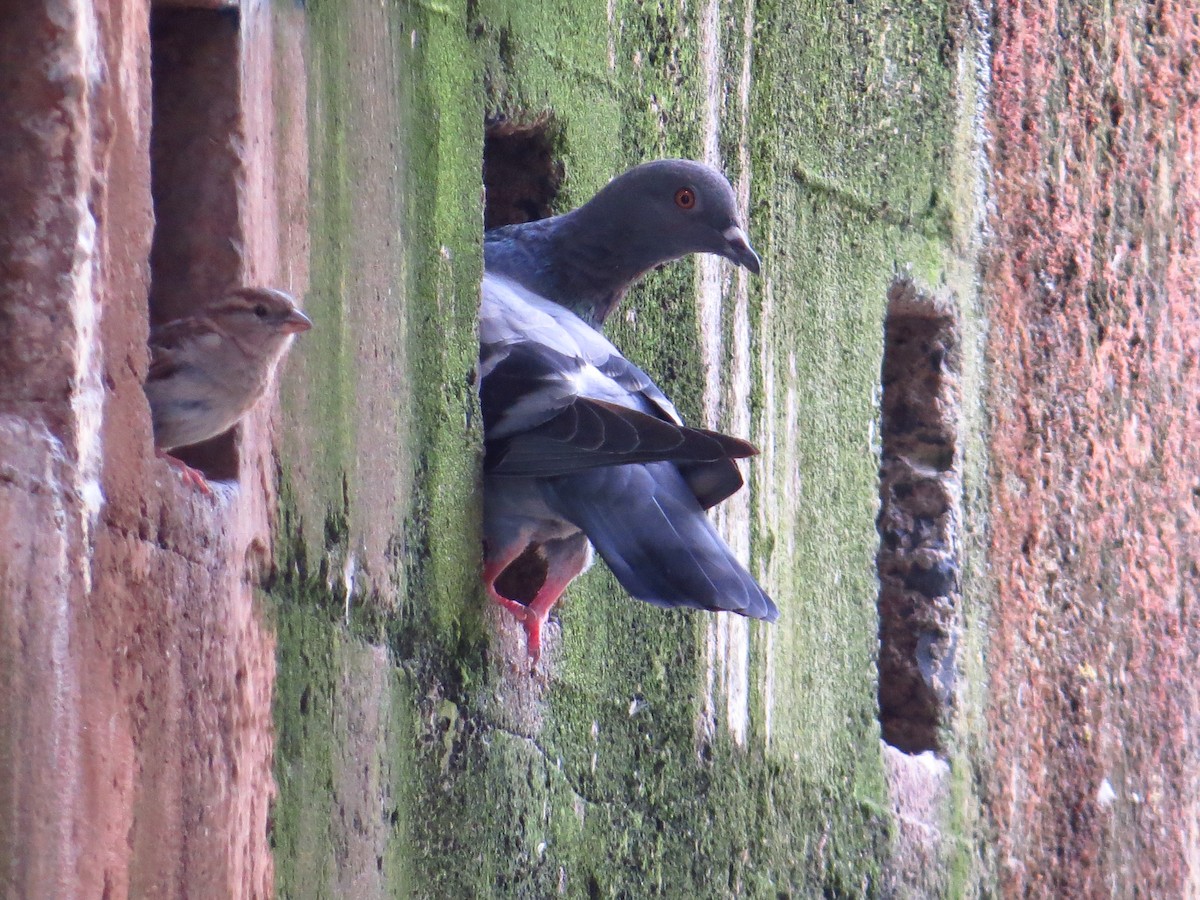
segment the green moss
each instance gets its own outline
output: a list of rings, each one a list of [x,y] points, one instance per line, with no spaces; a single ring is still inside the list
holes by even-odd
[[[411,758],[414,700],[387,649],[345,633],[331,623],[304,593],[283,587],[274,606],[277,632],[284,655],[275,686],[274,709],[277,726],[276,775],[280,795],[273,810],[270,838],[275,855],[278,893],[283,897],[347,897],[346,886],[356,883],[361,890],[364,874],[387,886],[397,896],[408,896],[414,883],[414,859],[409,851],[415,826],[409,801],[421,790]],[[360,842],[356,853],[347,852],[350,841]]]
[[[479,435],[469,377],[477,355],[475,328],[480,270],[480,90],[459,6],[307,3],[311,255],[308,306],[317,324],[297,365],[302,381],[284,391],[286,440],[276,556],[279,574],[270,591],[279,624],[276,776],[281,788],[272,815],[281,896],[333,895],[350,846],[366,838],[338,816],[342,794],[378,795],[377,814],[385,816],[386,849],[379,857],[390,888],[404,895],[412,863],[407,821],[426,788],[419,767],[408,762],[421,718],[409,683],[396,668],[395,646],[413,667],[422,660],[449,660],[436,674],[462,685],[465,671],[479,665],[478,544],[476,481]],[[369,705],[391,710],[358,766],[336,749],[354,745],[354,724]],[[374,695],[348,692],[382,658],[391,674]],[[364,375],[386,371],[382,381]]]
[[[288,605],[284,606],[277,622],[277,637],[289,656],[291,664],[281,665],[275,685],[274,706],[277,734],[275,775],[281,798],[273,809],[271,841],[275,855],[277,882],[281,896],[299,896],[303,885],[331,885],[335,861],[328,849],[332,845],[333,747],[332,720],[336,693],[333,675],[336,633],[310,614]],[[292,802],[302,796],[305,802]]]
[[[364,4],[310,1],[311,306],[317,317],[304,384],[286,397],[291,453],[284,459],[277,580],[271,591],[279,622],[278,741],[274,839],[281,896],[310,896],[307,886],[335,884],[347,846],[362,837],[340,825],[338,796],[351,761],[335,752],[364,703],[388,708],[360,788],[379,791],[391,891],[420,896],[778,896],[869,896],[877,893],[890,835],[874,710],[876,453],[872,446],[886,288],[901,266],[933,285],[942,281],[957,228],[948,162],[955,124],[944,7],[929,2],[757,3],[749,119],[743,135],[735,97],[743,61],[741,2],[722,5],[723,150],[733,170],[741,142],[750,147],[752,233],[770,280],[751,283],[753,437],[767,450],[751,469],[753,548],[784,614],[777,627],[753,626],[748,738],[743,748],[732,737],[718,696],[714,731],[700,724],[708,682],[706,617],[634,604],[599,564],[567,593],[555,672],[531,724],[515,726],[488,654],[478,579],[478,417],[470,381],[480,265],[482,119],[485,111],[553,111],[567,179],[559,203],[581,203],[614,173],[644,157],[701,155],[703,82],[697,11],[678,3],[617,1],[610,24],[602,4],[516,2]],[[613,338],[698,420],[704,386],[692,264],[684,261],[650,277],[613,322]],[[380,397],[362,395],[362,333],[394,321],[379,338],[398,374],[391,412],[396,422],[394,525],[363,517],[381,483],[364,478],[365,459],[392,451],[369,443],[363,420],[380,414]],[[388,566],[347,608],[343,575],[385,524]],[[379,228],[394,228],[396,262],[372,280],[367,244]],[[347,693],[382,657],[393,675],[376,694]],[[363,215],[380,190],[396,197],[384,224]]]

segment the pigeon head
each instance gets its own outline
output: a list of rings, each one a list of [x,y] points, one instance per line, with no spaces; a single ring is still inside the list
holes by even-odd
[[[688,160],[668,159],[641,164],[616,177],[583,206],[557,217],[492,229],[484,235],[485,270],[490,274],[510,278],[542,297],[566,307],[593,327],[600,327],[631,286],[652,268],[695,252],[717,254],[757,274],[761,266],[738,215],[735,195],[724,175],[708,166]]]
[[[736,197],[727,179],[713,168],[691,160],[667,159],[645,163],[631,169],[614,179],[580,210],[608,221],[610,233],[622,236],[619,244],[631,261],[647,269],[692,253],[704,252],[719,255],[756,274],[761,270],[759,257],[752,248],[738,215]]]

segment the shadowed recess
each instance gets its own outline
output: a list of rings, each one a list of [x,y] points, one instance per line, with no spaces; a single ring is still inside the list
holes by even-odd
[[[554,155],[554,146],[557,129],[551,113],[543,113],[527,120],[519,117],[513,118],[500,114],[486,118],[483,166],[483,176],[486,194],[484,223],[486,229],[537,220],[554,215],[553,206],[563,179],[563,165]]]
[[[238,187],[244,180],[244,164],[239,151],[243,140],[239,110],[239,20],[237,11],[155,6],[151,14],[151,72],[152,82],[151,185],[155,222],[151,253],[150,322],[154,325],[192,314],[222,298],[223,292],[241,281],[243,235],[239,220]],[[236,479],[238,462],[233,431],[171,453],[214,480]]]
[[[952,302],[922,292],[906,279],[897,279],[889,290],[882,369],[880,494],[878,570],[879,580],[879,711],[883,738],[904,752],[942,751],[940,732],[948,723],[954,696],[956,642],[959,630],[961,546],[960,527],[961,462],[956,441],[961,408],[959,332]]]

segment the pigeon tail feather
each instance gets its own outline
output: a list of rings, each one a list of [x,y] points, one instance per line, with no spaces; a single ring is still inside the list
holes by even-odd
[[[660,607],[684,607],[729,612],[773,622],[779,617],[776,605],[738,561],[707,519],[679,470],[669,462],[596,469],[545,481],[548,505],[583,530],[622,585],[633,597]]]

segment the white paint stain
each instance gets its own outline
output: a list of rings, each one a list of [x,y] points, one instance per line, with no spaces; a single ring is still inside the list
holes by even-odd
[[[770,483],[779,457],[777,422],[777,395],[775,369],[768,361],[764,342],[759,365],[763,374],[763,409],[759,430],[760,455],[753,461],[755,476],[761,483]],[[764,744],[770,748],[773,730],[774,685],[775,679],[775,628],[768,628],[765,651],[766,660],[763,689],[764,707]],[[765,493],[758,505],[758,526],[765,532],[778,520],[772,507],[778,492],[770,491]],[[762,322],[766,325],[772,318],[774,309],[772,283],[768,273],[764,284],[762,308]],[[770,583],[768,566],[760,560],[757,576],[762,584]]]
[[[990,189],[992,173],[986,148],[992,140],[988,124],[992,63],[989,7],[980,0],[970,0],[966,21],[972,35],[971,40],[963,42],[956,60],[956,83],[959,87],[955,92],[958,103],[956,121],[965,123],[966,133],[961,127],[956,137],[957,149],[969,158],[973,179],[970,185],[972,218],[969,238],[975,255],[991,236],[989,225],[991,214],[995,212],[993,195]]]
[[[718,424],[722,370],[724,366],[722,323],[722,279],[725,262],[712,254],[699,254],[697,258],[697,300],[705,367],[704,407],[707,423],[710,427]],[[719,40],[720,0],[708,0],[701,13],[699,25],[700,49],[704,87],[702,161],[718,169],[723,169],[719,151],[720,101],[722,88],[721,51]]]
[[[715,256],[698,256],[696,289],[702,351],[705,364],[704,407],[707,426],[727,429],[734,434],[746,436],[750,433],[751,348],[749,318],[749,287],[745,270],[738,269],[731,278],[727,264]],[[719,692],[724,695],[725,724],[737,744],[744,744],[749,730],[750,622],[739,615],[713,615],[707,627],[706,654],[706,689],[698,732],[702,739],[715,733]],[[726,168],[720,154],[721,107],[725,91],[719,0],[708,0],[699,14],[699,38],[704,90],[702,160],[724,172]],[[747,209],[750,189],[750,169],[747,143],[754,5],[746,5],[742,34],[742,66],[737,89],[738,178],[734,187],[741,209]],[[716,527],[739,559],[748,560],[750,548],[750,492],[742,491],[725,501],[713,515]],[[732,287],[732,308],[727,312],[726,294]]]
[[[355,587],[355,579],[357,568],[357,554],[352,550],[347,556],[342,572],[344,592],[344,623],[349,626],[350,618],[351,603]]]
[[[74,488],[82,499],[81,520],[83,548],[92,546],[92,534],[104,501],[100,480],[102,457],[101,429],[105,396],[101,372],[102,360],[99,331],[100,306],[97,301],[95,279],[96,224],[82,182],[75,200],[77,225],[69,284],[71,288],[70,313],[74,321],[73,374],[74,391],[71,398],[75,432],[73,436],[77,460]],[[79,94],[85,98],[91,95],[90,87],[101,78],[103,67],[99,54],[95,21],[85,10],[77,9],[72,15],[72,27],[65,31],[75,36],[76,44],[64,58],[62,69],[64,81],[78,81],[81,67],[84,80],[91,84]],[[84,589],[90,592],[92,585],[91,557],[86,553],[80,561]],[[77,161],[81,172],[90,169],[93,162],[87,156],[91,142],[80,140],[81,158]]]
[[[54,47],[45,69],[50,80],[58,83],[66,104],[79,113],[73,120],[74,131],[61,137],[80,151],[62,174],[69,190],[73,190],[77,224],[68,281],[70,291],[68,312],[75,326],[72,366],[73,449],[52,440],[53,454],[60,463],[47,465],[46,480],[52,484],[56,470],[70,473],[71,483],[50,489],[56,523],[65,523],[76,507],[62,501],[70,490],[80,498],[80,559],[68,554],[67,540],[57,541],[55,559],[48,562],[58,572],[69,572],[78,564],[82,590],[92,591],[92,536],[103,501],[99,478],[101,459],[100,431],[104,401],[99,340],[99,307],[94,294],[96,223],[89,206],[87,174],[92,168],[88,102],[103,71],[98,49],[97,26],[91,5],[80,1],[53,6],[47,13],[68,39]],[[72,654],[74,616],[69,582],[62,584],[49,611],[47,651],[54,679],[47,749],[62,779],[60,790],[63,798],[78,798],[82,790],[79,758],[81,753],[78,702],[80,679]],[[67,804],[51,819],[58,834],[58,857],[49,863],[65,873],[77,870],[79,844],[74,833],[77,823]],[[59,528],[60,537],[69,534],[69,529]]]
[[[71,398],[75,429],[75,442],[78,461],[75,471],[76,489],[82,500],[83,547],[90,546],[92,532],[104,501],[100,480],[102,453],[101,428],[103,418],[104,392],[100,370],[102,364],[99,336],[99,307],[94,294],[93,274],[96,228],[95,220],[88,208],[87,198],[80,195],[77,199],[79,226],[77,232],[72,278],[73,294],[71,301],[75,340],[73,366],[76,389]],[[87,554],[81,559],[85,591],[91,589],[91,559]]]
[[[608,25],[607,36],[607,52],[608,66],[611,72],[616,70],[616,38],[617,26],[615,13],[616,5],[616,0],[606,0],[606,17]]]

